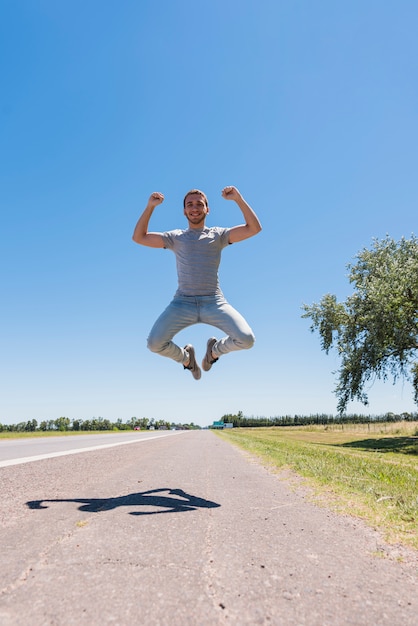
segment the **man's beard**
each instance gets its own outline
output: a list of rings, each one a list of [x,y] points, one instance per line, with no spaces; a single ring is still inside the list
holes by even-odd
[[[205,219],[206,216],[204,214],[203,216],[195,217],[189,217],[187,218],[189,222],[195,225],[197,225],[203,223],[204,223]]]

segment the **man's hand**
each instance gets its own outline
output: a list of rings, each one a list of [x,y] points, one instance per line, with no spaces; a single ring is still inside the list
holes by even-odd
[[[240,193],[236,187],[232,186],[226,186],[222,191],[222,197],[227,200],[232,200],[237,201],[242,198],[241,194]]]
[[[233,243],[238,242],[253,236],[262,230],[260,229],[262,228],[257,216],[253,210],[248,204],[235,186],[227,186],[222,191],[223,198],[235,201],[242,212],[245,220],[245,224],[239,225],[234,227],[229,230],[229,243]]]
[[[158,192],[153,192],[150,197],[148,201],[148,207],[153,208],[160,204],[164,201],[164,196],[162,193]]]
[[[159,192],[153,192],[150,196],[146,207],[139,219],[135,227],[132,240],[139,244],[157,248],[164,248],[164,243],[162,233],[148,231],[148,227],[149,221],[156,206],[160,204],[164,201],[164,195]]]

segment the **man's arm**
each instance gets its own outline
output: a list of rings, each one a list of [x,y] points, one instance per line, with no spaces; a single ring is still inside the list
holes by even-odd
[[[241,210],[246,223],[242,225],[236,226],[230,229],[229,238],[229,242],[233,243],[241,241],[253,236],[260,232],[262,228],[259,219],[253,210],[244,199],[238,190],[232,186],[227,186],[222,191],[222,196],[228,200],[234,200]]]
[[[164,195],[158,192],[155,192],[151,194],[146,207],[139,219],[135,227],[134,232],[132,237],[133,241],[139,244],[155,248],[163,248],[164,244],[162,234],[157,232],[148,232],[148,224],[155,207],[164,201]]]

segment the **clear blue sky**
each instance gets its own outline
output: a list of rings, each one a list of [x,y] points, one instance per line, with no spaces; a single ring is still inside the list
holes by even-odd
[[[339,359],[321,352],[318,336],[310,333],[308,321],[301,318],[301,304],[319,301],[325,293],[335,293],[340,300],[351,294],[346,265],[375,238],[408,236],[417,231],[418,4],[413,0],[292,1],[264,0],[111,0],[2,0],[0,6],[0,51],[2,62],[0,103],[1,159],[0,167],[1,251],[0,423],[13,423],[29,419],[150,417],[205,425],[227,413],[267,416],[336,412],[335,383]],[[175,258],[172,252],[141,247],[131,242],[132,230],[152,191],[164,192],[166,200],[152,216],[152,231],[186,226],[181,203],[185,191],[195,186],[207,192],[211,209],[208,225],[232,226],[243,221],[236,205],[221,198],[222,187],[235,184],[256,211],[263,225],[262,234],[224,250],[220,271],[221,285],[228,300],[246,316],[258,339],[253,350],[227,355],[197,382],[178,365],[146,350],[147,333],[176,290]],[[415,410],[410,384],[372,386],[369,407],[352,403],[347,410],[374,414]],[[213,330],[207,326],[196,326],[178,336],[179,344],[194,343],[200,361]]]

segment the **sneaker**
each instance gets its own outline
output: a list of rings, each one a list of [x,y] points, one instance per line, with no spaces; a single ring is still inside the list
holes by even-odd
[[[191,371],[194,378],[198,381],[201,377],[201,371],[196,361],[194,348],[191,344],[187,344],[184,349],[188,352],[189,356],[189,365],[187,366],[183,365],[184,369],[187,369]]]
[[[202,369],[205,371],[209,371],[214,363],[218,360],[218,358],[214,358],[212,354],[212,349],[215,344],[217,341],[217,339],[213,337],[208,340],[207,344],[207,348],[205,356],[202,362]]]

